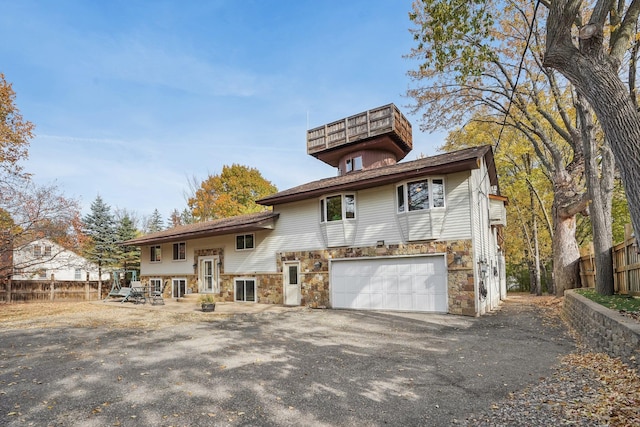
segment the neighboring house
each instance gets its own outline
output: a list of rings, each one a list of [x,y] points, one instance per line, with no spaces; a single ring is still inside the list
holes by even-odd
[[[260,204],[271,207],[271,211],[182,226],[123,242],[141,247],[141,281],[159,289],[167,282],[166,296],[177,298],[189,292],[212,293],[218,300],[374,310],[438,312],[476,316],[496,307],[506,294],[505,267],[501,246],[502,228],[506,223],[505,198],[499,195],[498,182],[491,146],[477,147],[401,163],[412,147],[411,125],[394,105],[390,104],[308,131],[307,138],[308,153],[338,169],[338,176],[307,183],[259,200]]]
[[[13,248],[13,267],[12,280],[49,280],[54,279],[58,281],[86,281],[89,274],[89,281],[98,281],[98,267],[83,257],[47,239],[41,239]],[[102,273],[102,280],[107,281],[110,277],[110,273]]]

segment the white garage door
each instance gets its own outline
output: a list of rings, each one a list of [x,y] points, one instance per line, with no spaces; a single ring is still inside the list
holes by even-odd
[[[331,262],[331,276],[330,283],[333,308],[338,308],[432,312],[447,312],[447,275],[444,256],[389,258],[348,260],[339,260]]]

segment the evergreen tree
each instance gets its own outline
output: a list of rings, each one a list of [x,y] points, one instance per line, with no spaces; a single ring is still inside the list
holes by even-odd
[[[146,230],[148,233],[152,233],[162,231],[164,228],[164,222],[160,213],[157,207],[153,212],[151,216],[147,219]]]
[[[101,279],[103,269],[114,265],[117,261],[116,256],[117,249],[116,242],[117,238],[115,220],[111,212],[110,206],[104,203],[99,194],[91,205],[91,213],[85,216],[83,220],[86,234],[89,238],[89,242],[85,248],[84,254],[87,259],[98,265],[99,279],[98,294],[101,299],[102,282]]]
[[[134,270],[138,272],[138,276],[139,278],[140,260],[140,249],[136,246],[117,246],[117,259],[120,267],[125,270]],[[118,221],[116,232],[118,242],[121,242],[135,238],[138,234],[134,221],[127,213]]]

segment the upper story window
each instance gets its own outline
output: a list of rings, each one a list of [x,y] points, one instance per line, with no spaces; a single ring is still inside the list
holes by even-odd
[[[46,257],[50,257],[52,253],[52,247],[50,245],[46,245],[45,247],[44,245],[44,256]]]
[[[186,243],[184,242],[180,242],[178,243],[174,243],[173,246],[173,260],[186,260]]]
[[[444,179],[440,178],[432,178],[409,182],[397,186],[397,206],[398,212],[414,211],[435,208],[440,208],[445,206],[445,202]]]
[[[161,262],[161,246],[159,245],[155,245],[150,247],[150,262]]]
[[[245,234],[243,235],[237,235],[236,238],[236,250],[249,250],[254,249],[255,245],[254,238],[254,234]]]
[[[355,171],[362,170],[363,166],[362,160],[362,156],[358,156],[356,157],[347,159],[345,163],[345,168],[347,173],[350,172]]]
[[[321,218],[321,222],[340,221],[344,219],[355,219],[355,194],[345,194],[343,195],[339,195],[329,196],[320,200]]]
[[[74,274],[74,279],[77,280],[81,280],[82,278],[82,270],[80,269],[75,269]]]
[[[33,245],[32,250],[33,248],[33,256],[37,258],[40,257],[42,257],[42,247],[39,245]]]

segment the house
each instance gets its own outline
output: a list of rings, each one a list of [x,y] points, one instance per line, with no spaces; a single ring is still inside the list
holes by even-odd
[[[83,257],[45,238],[14,246],[12,255],[13,271],[11,276],[12,280],[36,281],[41,280],[52,280],[69,282],[78,281],[98,281],[98,267]],[[102,273],[102,281],[109,281],[110,273]]]
[[[307,131],[307,149],[309,154],[337,168],[337,176],[307,183],[262,199],[257,202],[272,209],[264,212],[182,226],[133,239],[121,244],[141,246],[141,281],[159,289],[167,281],[166,297],[178,298],[187,293],[212,293],[220,301],[250,302],[370,310],[437,312],[476,316],[496,307],[506,293],[504,260],[501,246],[502,228],[506,225],[505,198],[500,195],[491,146],[476,147],[406,162],[399,163],[412,149],[411,125],[393,103]]]

